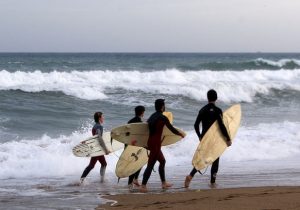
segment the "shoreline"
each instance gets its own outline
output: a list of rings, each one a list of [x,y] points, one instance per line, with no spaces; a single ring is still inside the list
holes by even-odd
[[[192,209],[208,209],[215,210],[220,209],[224,210],[237,209],[247,209],[251,210],[260,209],[300,209],[300,186],[267,186],[265,187],[253,187],[209,189],[199,190],[194,190],[185,189],[185,191],[168,191],[160,193],[155,192],[143,193],[132,193],[128,194],[106,195],[100,197],[108,200],[106,204],[100,205],[95,210],[106,209],[148,209],[152,210],[161,209],[183,209],[187,210]]]

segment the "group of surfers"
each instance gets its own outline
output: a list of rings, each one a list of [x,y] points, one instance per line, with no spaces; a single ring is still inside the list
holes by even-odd
[[[161,149],[161,139],[164,126],[167,126],[171,132],[184,138],[184,134],[180,133],[176,128],[174,128],[167,117],[163,115],[165,108],[165,99],[157,99],[154,104],[156,111],[151,115],[147,121],[149,128],[149,136],[147,145],[147,149],[150,151],[147,166],[144,172],[141,185],[139,184],[138,179],[141,169],[130,176],[129,175],[128,184],[130,188],[134,185],[139,187],[139,191],[144,193],[148,191],[147,187],[147,183],[151,175],[154,166],[157,160],[159,163],[159,170],[158,168],[163,190],[172,187],[172,184],[166,181],[165,174],[165,165],[166,161]],[[223,113],[221,109],[216,106],[217,96],[217,92],[212,89],[207,92],[207,98],[208,102],[205,106],[201,108],[197,116],[194,126],[195,131],[200,141],[213,123],[217,121],[221,131],[227,141],[226,142],[227,146],[230,146],[232,142],[230,137],[223,122]],[[94,167],[98,160],[101,165],[100,172],[101,182],[104,181],[105,170],[107,165],[104,155],[91,157],[89,165],[84,170],[80,179],[81,184],[85,178]],[[92,129],[92,135],[103,135],[103,127],[104,117],[102,112],[96,112],[94,115],[95,124]],[[145,106],[137,106],[135,109],[135,117],[128,121],[128,123],[135,123],[142,122],[145,110]],[[213,187],[216,182],[216,178],[219,166],[219,157],[212,163],[210,183]],[[185,178],[184,187],[188,188],[192,179],[197,172],[197,168],[193,168],[189,174]],[[105,147],[104,142],[99,142],[104,149],[107,155],[110,151]],[[200,123],[203,125],[200,133]]]

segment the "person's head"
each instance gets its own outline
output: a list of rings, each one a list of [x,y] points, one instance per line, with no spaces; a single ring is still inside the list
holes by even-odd
[[[208,102],[215,102],[217,99],[217,93],[214,89],[210,89],[207,93],[207,96]]]
[[[135,109],[135,115],[141,117],[142,117],[145,111],[145,107],[143,106],[136,106]]]
[[[157,99],[155,102],[155,110],[158,111],[163,111],[161,112],[165,111],[165,102],[164,101],[166,100],[162,99]]]
[[[104,121],[104,117],[102,112],[95,112],[94,117],[94,121],[97,123],[103,123]]]

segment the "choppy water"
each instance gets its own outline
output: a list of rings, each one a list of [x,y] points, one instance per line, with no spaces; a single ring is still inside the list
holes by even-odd
[[[134,107],[139,104],[146,106],[145,120],[154,110],[153,103],[156,98],[166,98],[167,109],[173,112],[175,125],[184,129],[189,135],[181,142],[164,149],[170,172],[176,167],[182,168],[190,164],[193,153],[198,143],[193,127],[198,110],[206,104],[206,90],[213,88],[217,90],[219,96],[218,105],[224,110],[234,103],[241,103],[243,112],[242,123],[233,146],[224,153],[220,167],[220,175],[228,176],[235,174],[250,175],[249,165],[255,166],[254,173],[267,176],[270,184],[276,180],[272,174],[278,171],[299,174],[300,166],[295,163],[300,157],[300,54],[131,54],[7,54],[1,53],[0,61],[0,196],[9,193],[13,196],[19,193],[30,196],[35,186],[54,185],[57,193],[72,189],[81,193],[82,188],[72,186],[78,179],[89,159],[74,157],[71,152],[72,147],[83,139],[91,135],[92,117],[95,110],[104,112],[106,121],[104,127],[108,130],[126,122],[132,117]],[[107,157],[109,165],[108,172],[109,180],[114,180],[114,166],[121,151]],[[173,173],[166,173],[168,177],[184,176],[190,169],[182,169]],[[98,167],[89,176],[95,183],[98,178]],[[223,186],[235,186],[230,180],[224,179]],[[38,188],[38,192],[48,193],[49,189]],[[110,184],[104,187],[99,185],[109,192]],[[282,178],[281,183],[285,185],[289,183]],[[300,183],[300,177],[292,182]],[[88,185],[85,192],[92,187]],[[242,186],[242,180],[237,186]],[[98,192],[97,186],[93,192]],[[256,183],[252,179],[252,186]],[[268,167],[268,173],[264,172]]]

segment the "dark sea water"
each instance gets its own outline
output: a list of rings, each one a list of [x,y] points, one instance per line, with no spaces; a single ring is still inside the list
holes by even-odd
[[[120,193],[114,173],[115,164],[121,152],[107,156],[108,166],[107,178],[109,182],[102,185],[98,183],[98,174],[99,166],[89,175],[90,183],[83,187],[75,186],[89,159],[72,156],[71,148],[85,138],[90,136],[93,123],[93,112],[100,111],[104,112],[106,130],[125,123],[132,117],[136,105],[146,106],[145,120],[154,112],[153,102],[158,98],[165,98],[167,109],[173,112],[175,125],[185,130],[188,135],[183,141],[164,149],[168,167],[167,177],[179,181],[190,169],[191,159],[198,143],[193,127],[196,116],[200,108],[206,104],[206,92],[212,88],[218,91],[218,105],[224,110],[234,103],[241,103],[243,112],[241,126],[232,147],[227,150],[222,157],[220,167],[221,187],[241,187],[246,181],[250,186],[269,185],[300,185],[300,54],[270,54],[258,53],[250,54],[202,53],[196,54],[142,53],[138,54],[132,53],[76,53],[72,54],[58,53],[0,53],[0,196],[4,202],[9,198],[19,198],[21,203],[30,197],[51,195],[55,198],[65,194],[67,200],[77,199],[79,203],[73,202],[70,208],[78,206],[87,201],[82,192],[94,195],[102,192],[109,193]],[[24,208],[40,208],[43,204],[33,204]],[[63,209],[63,205],[55,199],[56,206]],[[158,175],[154,174],[152,179],[158,184]],[[258,177],[250,181],[242,179],[244,177]],[[231,181],[230,176],[236,176],[236,182]],[[94,199],[91,205],[97,204],[100,200]],[[10,207],[11,203],[7,202],[6,207]],[[173,170],[177,166],[182,170]],[[126,185],[126,179],[121,184]]]

